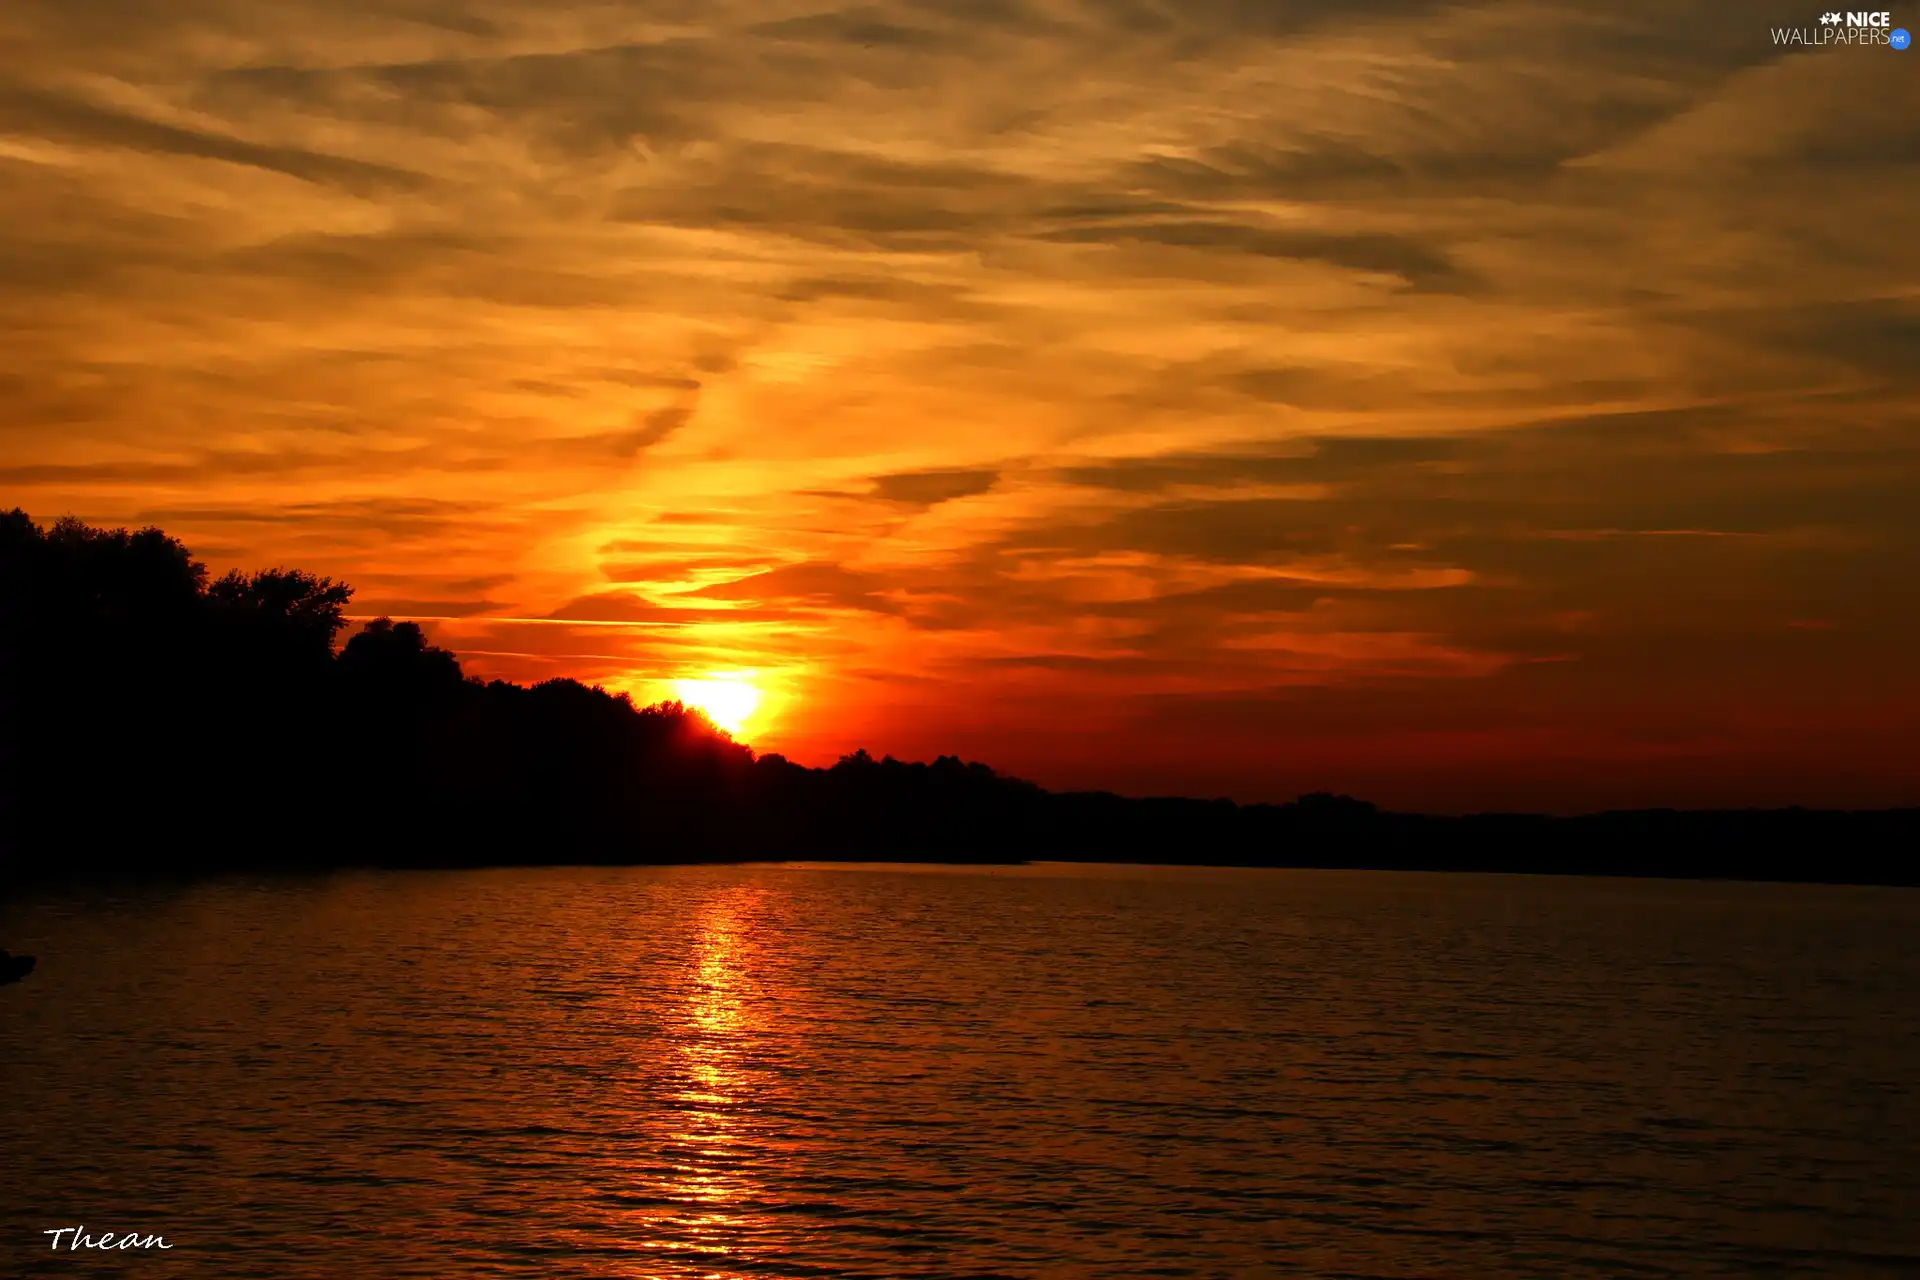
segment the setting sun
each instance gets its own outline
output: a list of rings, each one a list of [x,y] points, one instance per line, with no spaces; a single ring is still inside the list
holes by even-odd
[[[762,693],[752,682],[738,677],[710,677],[673,681],[674,694],[681,702],[702,712],[718,727],[737,737],[761,703]]]

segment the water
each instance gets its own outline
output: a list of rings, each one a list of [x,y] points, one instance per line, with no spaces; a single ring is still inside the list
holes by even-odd
[[[162,1277],[974,1277],[1895,1275],[1920,1273],[1919,893],[1910,891],[1399,874],[1072,868],[730,868],[374,873],[31,896],[0,905],[0,943],[41,954],[41,972],[0,994],[0,1275]],[[46,1229],[162,1234],[168,1252],[55,1253]]]

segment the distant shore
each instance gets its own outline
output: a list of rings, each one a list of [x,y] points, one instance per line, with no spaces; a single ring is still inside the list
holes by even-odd
[[[969,838],[903,839],[860,820],[859,810],[838,809],[827,831],[785,841],[758,836],[746,846],[638,850],[574,845],[517,848],[419,839],[389,845],[374,834],[327,857],[312,850],[222,848],[155,858],[137,849],[72,849],[60,858],[5,856],[3,879],[16,882],[223,873],[307,873],[370,869],[467,869],[552,866],[658,866],[756,862],[911,863],[994,866],[1094,863],[1187,867],[1411,871],[1903,886],[1920,886],[1920,808],[1865,811],[1781,810],[1621,811],[1572,816],[1493,814],[1444,817],[1386,812],[1342,797],[1311,796],[1285,805],[1241,805],[1177,798],[1133,799],[1102,793],[1049,793],[1017,783],[1030,800],[1029,823]],[[835,770],[804,770],[822,791],[836,790]],[[923,774],[933,766],[885,761],[873,768]]]

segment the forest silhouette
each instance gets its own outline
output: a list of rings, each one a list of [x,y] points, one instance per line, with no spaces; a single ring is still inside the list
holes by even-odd
[[[926,765],[854,752],[824,770],[753,752],[678,702],[645,707],[567,678],[525,686],[471,678],[413,622],[378,618],[349,633],[350,586],[292,568],[211,576],[181,542],[156,529],[100,529],[66,517],[44,529],[18,509],[0,516],[0,873],[9,876],[327,867],[842,859],[998,862],[1038,859],[1227,865],[1407,868],[1915,883],[1920,810],[1626,811],[1566,818],[1514,814],[1443,817],[1391,813],[1351,798],[1316,793],[1285,805],[1053,792],[948,755]]]

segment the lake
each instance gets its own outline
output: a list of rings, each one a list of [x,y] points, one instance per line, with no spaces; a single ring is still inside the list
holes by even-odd
[[[0,902],[0,945],[40,955],[40,971],[0,993],[0,1275],[274,1277],[1252,1277],[1909,1275],[1920,1273],[1920,891],[1533,877],[1044,865],[1028,867],[778,866],[360,873],[22,893]],[[74,1252],[43,1231],[160,1235],[172,1248]]]

